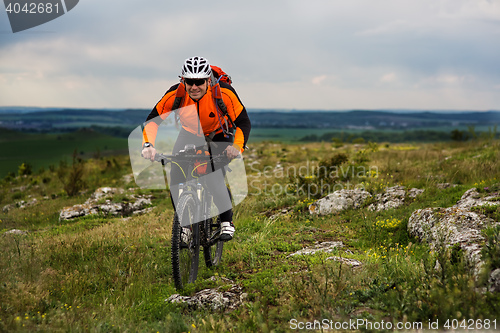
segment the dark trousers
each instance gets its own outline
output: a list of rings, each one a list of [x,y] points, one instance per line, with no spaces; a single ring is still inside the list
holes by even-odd
[[[227,199],[231,194],[226,186],[223,178],[217,177],[213,177],[209,176],[203,176],[206,183],[206,188],[213,197],[213,201],[218,210],[221,221],[232,221],[232,214],[233,216],[231,201]],[[181,163],[176,164],[172,163],[170,175],[170,187],[171,199],[178,198],[179,192],[179,184],[185,182],[186,178],[185,174],[188,169],[188,165]],[[186,144],[193,144],[197,147],[205,143],[204,138],[201,138],[183,129],[182,128],[174,145],[172,154],[175,154],[184,149]],[[213,143],[209,143],[211,155],[215,156],[221,154],[232,142],[231,138],[225,138],[222,133],[213,137]],[[206,167],[208,171],[213,171],[210,164]],[[175,210],[175,203],[173,205]]]

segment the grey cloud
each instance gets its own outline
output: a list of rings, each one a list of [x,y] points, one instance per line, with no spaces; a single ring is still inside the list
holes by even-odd
[[[28,87],[43,81],[46,89],[52,85],[58,90],[57,80],[66,77],[84,81],[90,78],[107,82],[125,80],[140,90],[144,82],[175,82],[184,58],[194,55],[201,55],[227,70],[249,95],[259,97],[253,90],[264,83],[274,90],[282,83],[330,87],[332,93],[346,88],[351,96],[373,96],[382,91],[389,96],[396,89],[405,89],[412,94],[411,90],[449,86],[452,78],[468,78],[455,83],[471,92],[482,90],[497,92],[500,81],[500,42],[500,6],[494,2],[461,0],[419,0],[402,2],[398,0],[313,1],[291,0],[236,2],[227,0],[215,2],[198,1],[191,2],[96,0],[85,0],[64,16],[29,32],[16,34],[3,33],[0,37],[0,85],[5,92],[16,87],[16,73],[25,80],[33,78]],[[307,105],[307,98],[292,92],[284,104]],[[271,102],[254,99],[246,103],[262,106]],[[109,94],[118,96],[127,92],[110,89]],[[491,104],[500,104],[500,100],[492,95]],[[282,97],[288,94],[279,87]],[[2,100],[8,97],[0,92]],[[323,108],[332,107],[325,102]],[[429,98],[435,103],[439,98]]]

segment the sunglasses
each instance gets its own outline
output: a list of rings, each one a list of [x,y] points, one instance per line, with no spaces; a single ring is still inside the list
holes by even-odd
[[[206,79],[191,79],[185,78],[187,79],[184,79],[185,84],[190,85],[188,86],[192,86],[194,85],[199,86],[203,85],[206,81]]]

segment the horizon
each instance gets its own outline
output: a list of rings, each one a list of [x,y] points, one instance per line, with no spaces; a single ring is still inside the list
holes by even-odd
[[[247,108],[247,112],[280,112],[284,113],[305,112],[354,112],[358,111],[373,112],[405,113],[410,112],[414,112],[423,113],[427,112],[432,113],[477,113],[500,112],[500,109],[476,110],[468,109],[470,110],[462,109],[437,109],[387,108],[368,109],[364,108],[340,109],[302,109],[256,108]],[[135,108],[131,107],[127,108],[111,108],[89,107],[46,107],[24,106],[0,106],[0,113],[10,113],[7,111],[18,111],[13,113],[26,113],[50,111],[84,110],[94,111],[95,110],[117,112],[131,110],[140,110],[149,111],[149,108]]]

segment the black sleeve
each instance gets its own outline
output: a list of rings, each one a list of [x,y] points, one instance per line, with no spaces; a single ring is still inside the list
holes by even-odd
[[[246,146],[249,136],[251,129],[251,123],[246,110],[244,107],[243,109],[239,115],[234,122],[235,126],[239,128],[240,128],[243,133],[244,137],[244,145]]]
[[[251,129],[251,123],[247,113],[246,109],[240,99],[235,89],[229,84],[224,82],[220,82],[220,87],[223,88],[229,89],[237,98],[239,102],[243,107],[243,109],[237,118],[234,122],[236,127],[240,128],[242,130],[244,137],[244,146],[247,143]]]

